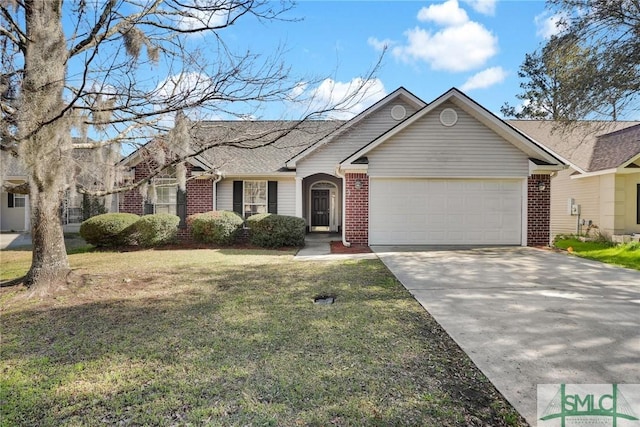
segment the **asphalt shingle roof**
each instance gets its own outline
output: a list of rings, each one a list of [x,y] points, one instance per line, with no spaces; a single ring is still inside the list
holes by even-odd
[[[218,170],[227,175],[246,175],[271,174],[283,171],[287,161],[305,149],[311,146],[330,134],[346,122],[328,119],[327,121],[307,121],[302,123],[281,121],[215,121],[202,122],[196,125],[194,135],[194,148],[215,145],[200,155],[214,170]]]
[[[637,143],[639,131],[637,129],[640,122],[585,122],[567,129],[560,128],[554,121],[530,120],[508,120],[507,123],[524,133],[544,146],[549,148],[581,169],[588,172],[617,167],[629,159],[640,153],[640,144]]]
[[[593,155],[590,165],[589,170],[594,171],[615,168],[627,162],[640,153],[640,125],[637,125],[606,135],[601,136],[597,141],[594,148]]]

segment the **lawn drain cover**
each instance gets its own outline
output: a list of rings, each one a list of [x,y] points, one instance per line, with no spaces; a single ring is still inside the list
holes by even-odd
[[[314,298],[314,304],[325,305],[329,305],[334,303],[335,301],[335,296],[323,295],[322,296],[318,296]]]

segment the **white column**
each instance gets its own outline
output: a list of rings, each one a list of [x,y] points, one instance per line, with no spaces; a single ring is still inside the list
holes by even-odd
[[[302,218],[303,216],[303,177],[296,177],[295,180],[295,216]]]
[[[25,206],[24,213],[25,211],[24,218],[24,230],[26,231],[30,231],[30,204],[29,195],[25,195]]]

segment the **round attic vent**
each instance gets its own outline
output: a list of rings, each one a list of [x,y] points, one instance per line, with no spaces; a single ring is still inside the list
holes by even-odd
[[[392,107],[391,112],[391,117],[395,120],[401,120],[405,118],[406,116],[406,110],[404,106],[400,105],[396,105]]]
[[[452,126],[456,124],[458,119],[458,116],[455,110],[451,108],[445,108],[440,114],[440,120],[441,124],[448,127]]]

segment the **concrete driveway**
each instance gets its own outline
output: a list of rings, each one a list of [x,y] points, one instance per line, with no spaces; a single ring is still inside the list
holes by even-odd
[[[640,272],[590,261],[560,253],[530,248],[484,248],[462,249],[391,247],[373,247],[377,255],[432,316],[436,319],[493,383],[532,426],[536,425],[537,401],[537,384],[553,384],[640,383]]]

